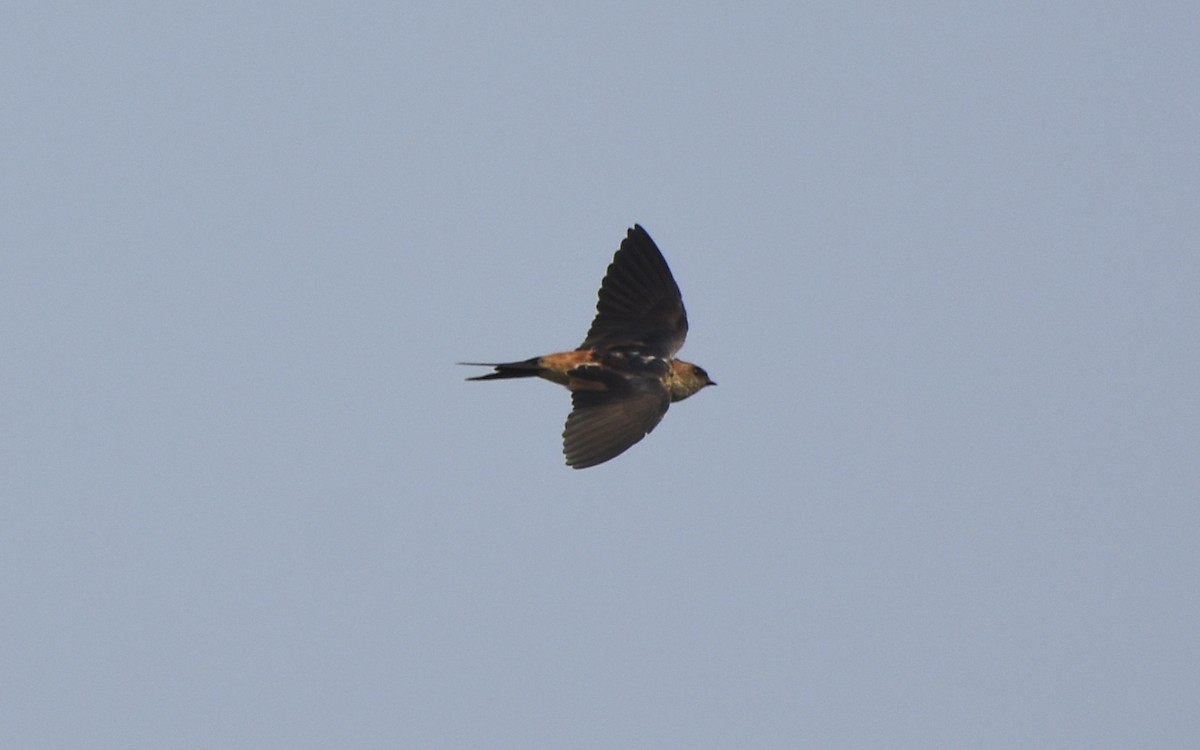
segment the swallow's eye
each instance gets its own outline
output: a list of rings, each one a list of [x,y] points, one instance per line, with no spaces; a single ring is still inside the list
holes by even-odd
[[[696,375],[700,378],[707,380],[708,376],[707,372],[703,368],[697,367],[693,367],[694,371]]]

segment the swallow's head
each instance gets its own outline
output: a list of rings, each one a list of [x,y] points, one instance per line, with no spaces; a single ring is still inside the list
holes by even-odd
[[[679,360],[673,360],[671,370],[665,380],[671,397],[671,401],[680,401],[692,395],[707,386],[716,384],[702,367]]]

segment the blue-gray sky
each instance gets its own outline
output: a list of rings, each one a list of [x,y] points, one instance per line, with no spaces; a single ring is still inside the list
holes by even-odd
[[[0,13],[2,194],[0,304],[3,500],[0,546],[0,746],[18,748],[1196,747],[1200,736],[1200,47],[1195,3],[592,4],[393,3],[19,4]],[[546,382],[465,383],[456,361],[522,358],[579,344],[592,316],[599,279],[628,226],[637,221],[659,242],[685,295],[693,331],[681,355],[704,365],[721,385],[673,408],[652,436],[612,463],[578,473],[563,466],[559,441],[569,396]]]

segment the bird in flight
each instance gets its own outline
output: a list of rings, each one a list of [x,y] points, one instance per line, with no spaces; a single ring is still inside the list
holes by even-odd
[[[493,372],[467,380],[486,380],[539,377],[564,386],[571,390],[573,407],[563,431],[563,449],[567,465],[577,469],[592,467],[616,457],[644,438],[662,420],[670,403],[683,400],[709,385],[716,385],[703,368],[673,357],[683,344],[689,327],[680,291],[661,252],[644,229],[637,224],[629,231],[609,266],[600,288],[597,312],[584,341],[577,349],[508,363],[460,363],[466,365],[494,367]]]

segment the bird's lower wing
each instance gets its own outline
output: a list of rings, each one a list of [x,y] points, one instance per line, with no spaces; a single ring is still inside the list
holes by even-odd
[[[647,378],[625,383],[624,387],[612,390],[579,390],[572,393],[573,409],[566,422],[563,437],[566,463],[573,468],[580,469],[597,465],[616,457],[641,440],[660,422],[669,405],[669,394],[659,381]]]

